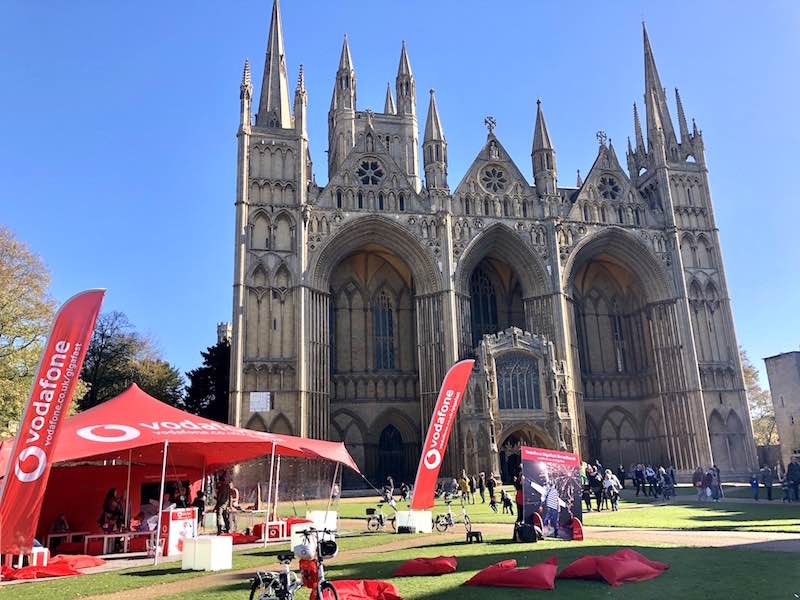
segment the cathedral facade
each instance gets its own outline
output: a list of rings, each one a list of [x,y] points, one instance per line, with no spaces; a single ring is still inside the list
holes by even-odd
[[[279,4],[274,0],[260,95],[254,98],[249,64],[245,64],[241,87],[238,143],[230,423],[255,429],[344,441],[368,479],[413,480],[428,422],[446,369],[461,358],[477,359],[441,475],[490,471],[510,478],[518,464],[520,445],[566,449],[613,466],[643,461],[673,466],[684,475],[698,466],[718,465],[726,474],[746,472],[756,465],[756,455],[706,166],[703,135],[694,123],[689,127],[676,89],[676,129],[644,30],[644,127],[634,103],[634,133],[623,169],[613,145],[599,132],[597,158],[572,187],[559,183],[555,148],[539,101],[531,111],[531,181],[504,148],[488,117],[486,141],[459,182],[448,173],[448,146],[433,90],[429,93],[421,141],[416,86],[408,51],[403,44],[394,88],[388,88],[382,112],[358,107],[356,73],[346,37],[335,77],[328,118],[327,185],[316,185],[307,135],[307,96],[301,67],[291,103]]]

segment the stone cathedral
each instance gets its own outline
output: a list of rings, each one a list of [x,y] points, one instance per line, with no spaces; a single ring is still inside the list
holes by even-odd
[[[628,141],[625,170],[613,146],[600,131],[596,161],[570,186],[558,179],[556,147],[538,100],[523,120],[532,132],[531,172],[509,156],[488,117],[486,142],[459,181],[449,173],[445,115],[439,114],[433,89],[423,97],[428,111],[418,117],[416,84],[408,49],[402,44],[394,88],[388,88],[382,112],[357,105],[357,75],[346,36],[336,70],[328,115],[327,185],[316,184],[307,134],[307,93],[301,66],[291,101],[279,4],[274,0],[260,95],[254,96],[248,62],[241,81],[238,141],[230,423],[261,430],[344,441],[367,478],[412,481],[436,396],[446,370],[460,358],[477,359],[441,475],[489,470],[508,480],[517,468],[521,444],[568,450],[613,466],[644,461],[673,466],[684,476],[698,466],[718,465],[726,476],[747,472],[757,463],[727,285],[709,188],[703,135],[693,120],[690,128],[676,89],[675,127],[645,29],[643,122],[633,104],[633,139]]]

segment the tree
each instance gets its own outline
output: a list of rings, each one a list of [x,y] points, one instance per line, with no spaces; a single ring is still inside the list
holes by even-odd
[[[160,358],[149,339],[135,331],[125,314],[118,311],[100,314],[83,366],[82,378],[90,387],[79,403],[80,409],[85,410],[119,395],[134,383],[157,399],[172,404],[179,404],[183,394],[183,379],[179,371]]]
[[[179,406],[183,403],[184,387],[184,381],[179,370],[165,361],[157,359],[143,359],[136,361],[133,381],[144,391],[155,398],[172,405]]]
[[[223,340],[201,353],[203,360],[202,366],[187,372],[188,384],[184,401],[182,408],[192,413],[222,422],[226,422],[228,418],[228,404],[230,361],[230,345],[228,340]]]
[[[15,238],[10,230],[0,226],[0,437],[14,434],[29,393],[32,381],[53,314],[54,304],[47,294],[50,276],[41,258],[30,251],[26,245]]]
[[[779,441],[776,425],[774,409],[770,392],[762,388],[759,381],[759,371],[751,362],[745,350],[740,348],[740,353],[743,370],[745,386],[752,420],[755,441],[757,446],[777,445]]]

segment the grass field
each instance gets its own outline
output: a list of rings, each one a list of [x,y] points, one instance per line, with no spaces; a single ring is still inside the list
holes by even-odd
[[[784,504],[779,501],[756,503],[700,503],[685,497],[679,497],[667,504],[656,504],[651,499],[634,497],[620,502],[620,511],[613,513],[609,511],[583,513],[585,525],[649,528],[668,528],[698,530],[765,531],[800,533],[800,503]],[[474,523],[512,523],[515,516],[491,512],[488,504],[481,504],[479,500],[476,504],[467,505],[468,514]],[[364,519],[366,508],[375,507],[375,502],[342,500],[338,504],[337,509],[341,518],[355,518]],[[307,509],[325,509],[325,503],[312,502],[307,503],[283,504],[282,509],[286,515],[298,514],[303,516]],[[446,507],[440,499],[433,510],[434,514],[446,511]],[[452,508],[454,515],[461,516],[461,506],[458,501],[453,501]],[[391,516],[392,510],[386,506],[383,511],[387,516]],[[398,503],[398,509],[405,509],[405,503]]]
[[[584,542],[544,542],[522,545],[493,539],[482,545],[468,545],[461,543],[431,545],[427,547],[377,554],[367,561],[362,558],[328,568],[329,577],[336,579],[364,578],[389,580],[396,584],[402,597],[408,599],[453,600],[482,600],[494,594],[502,595],[504,599],[513,600],[553,596],[554,592],[504,588],[479,588],[460,585],[478,570],[500,560],[515,557],[520,566],[532,565],[554,555],[558,557],[560,569],[579,556],[588,553],[607,554],[620,547],[598,541]],[[638,550],[650,558],[667,562],[671,569],[655,580],[613,588],[604,583],[568,580],[556,581],[556,597],[567,599],[593,597],[635,599],[666,597],[685,598],[791,598],[800,588],[796,557],[790,554],[720,549],[695,549],[649,546],[637,546]],[[456,555],[460,561],[457,573],[436,577],[391,578],[392,571],[403,561],[415,556]],[[243,579],[195,592],[170,596],[169,600],[234,600],[246,597],[248,582]],[[307,590],[303,590],[297,598],[307,600]]]

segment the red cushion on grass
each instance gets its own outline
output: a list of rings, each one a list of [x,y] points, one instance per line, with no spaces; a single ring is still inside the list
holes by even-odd
[[[241,544],[254,543],[258,541],[258,536],[252,535],[246,535],[238,532],[224,533],[223,536],[227,536],[232,537],[232,544],[235,545]]]
[[[438,575],[455,572],[457,568],[457,559],[453,556],[440,556],[433,558],[417,558],[409,560],[400,565],[395,571],[393,576],[397,577],[412,576]]]
[[[59,554],[51,559],[49,562],[50,565],[57,564],[64,564],[73,569],[81,569],[99,566],[106,564],[105,560],[95,556],[83,555],[65,555]]]
[[[402,598],[393,584],[382,580],[335,580],[331,582],[336,590],[339,600],[402,600]],[[313,590],[309,600],[316,600],[316,590]]]
[[[29,566],[14,570],[9,573],[4,572],[2,576],[17,580],[27,580],[51,577],[55,577],[81,575],[80,571],[70,568],[66,563],[56,563],[56,564],[45,566]]]
[[[635,550],[628,548],[622,548],[612,553],[610,556],[619,557],[638,561],[654,568],[660,571],[664,571],[669,569],[669,565],[662,562],[651,560]]]
[[[506,568],[512,568],[510,569],[516,568],[517,564],[516,559],[506,559],[508,560],[503,560],[493,564],[491,567]]]
[[[596,559],[599,557],[592,555],[587,555],[579,558],[568,565],[558,574],[558,578],[567,579],[580,579],[603,580],[597,568]]]
[[[663,572],[649,565],[630,558],[611,556],[601,556],[596,559],[598,571],[607,582],[612,586],[618,586],[624,583],[637,582],[649,580],[655,578]]]
[[[486,568],[479,572],[464,584],[466,585],[494,586],[505,587],[516,587],[534,589],[554,589],[557,566],[557,558],[553,556],[545,561],[530,567],[517,568],[495,565]]]

